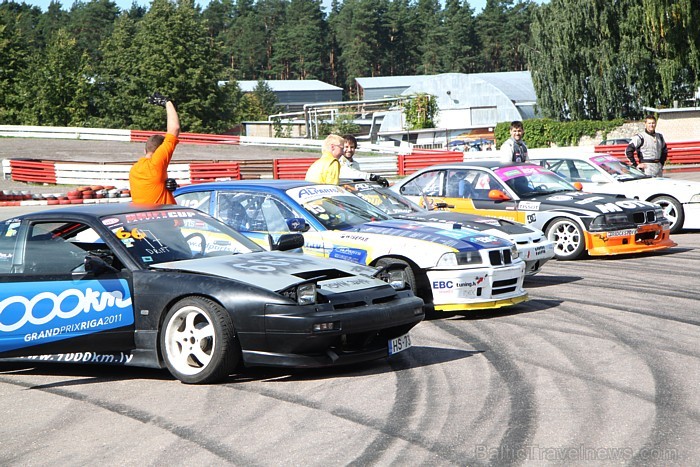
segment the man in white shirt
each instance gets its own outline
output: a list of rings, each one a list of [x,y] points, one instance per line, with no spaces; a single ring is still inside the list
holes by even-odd
[[[520,121],[511,121],[510,132],[511,138],[505,141],[501,147],[500,150],[499,160],[504,163],[511,162],[526,162],[529,160],[528,155],[528,150],[526,145],[522,139],[524,135],[523,123]]]
[[[357,148],[357,139],[352,135],[346,135],[342,137],[345,139],[344,153],[340,160],[340,179],[350,179],[354,180],[358,179],[375,181],[384,187],[388,187],[389,183],[387,179],[378,175],[361,171],[359,163],[354,160],[354,155]]]

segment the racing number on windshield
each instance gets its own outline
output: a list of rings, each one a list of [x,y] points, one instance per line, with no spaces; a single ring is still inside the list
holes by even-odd
[[[141,240],[146,238],[146,234],[138,229],[134,228],[128,231],[123,228],[116,229],[115,235],[120,239],[127,239],[132,238],[137,240]]]

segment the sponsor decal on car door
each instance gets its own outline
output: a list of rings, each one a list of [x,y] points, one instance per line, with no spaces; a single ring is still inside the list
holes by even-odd
[[[134,317],[131,294],[127,281],[123,279],[99,280],[24,282],[12,283],[12,287],[3,287],[0,293],[0,353],[74,338],[133,325]]]
[[[496,201],[488,199],[479,200],[455,198],[450,198],[445,200],[448,204],[453,211],[483,215],[491,217],[507,219],[522,223],[527,223],[527,212],[521,210],[516,201]]]

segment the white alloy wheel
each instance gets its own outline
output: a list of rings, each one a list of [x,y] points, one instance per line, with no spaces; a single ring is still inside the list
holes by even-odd
[[[555,244],[555,257],[559,260],[570,260],[575,259],[581,256],[585,249],[585,240],[582,229],[575,221],[565,218],[557,218],[548,226],[546,232],[547,238]]]
[[[225,310],[213,301],[199,297],[190,297],[182,300],[173,306],[166,316],[161,334],[161,349],[166,366],[175,377],[186,383],[205,384],[223,379],[233,371],[240,358],[240,351],[236,343],[234,330],[230,318]]]
[[[675,198],[668,196],[658,196],[650,201],[661,206],[664,212],[665,217],[671,222],[670,233],[676,233],[681,230],[684,222],[684,212],[681,204]]]

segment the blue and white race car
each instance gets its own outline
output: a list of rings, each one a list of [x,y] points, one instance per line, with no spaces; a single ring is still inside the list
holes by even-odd
[[[506,239],[515,244],[520,258],[526,263],[526,275],[531,276],[539,272],[544,264],[550,259],[554,257],[554,243],[546,238],[541,230],[509,220],[479,215],[456,212],[443,209],[449,206],[434,206],[430,210],[422,207],[390,189],[373,182],[359,181],[341,181],[340,185],[347,190],[364,199],[384,212],[394,218],[416,221],[442,228],[467,228]]]
[[[206,211],[264,246],[268,244],[268,237],[295,231],[303,231],[305,241],[303,251],[309,254],[375,266],[397,264],[406,267],[408,280],[416,294],[437,311],[458,311],[495,308],[517,304],[527,299],[527,292],[522,288],[525,266],[512,243],[502,238],[469,229],[453,229],[451,225],[442,228],[411,221],[393,219],[369,203],[338,186],[318,185],[303,181],[278,180],[270,181],[251,181],[207,183],[183,187],[174,192],[178,204]]]

